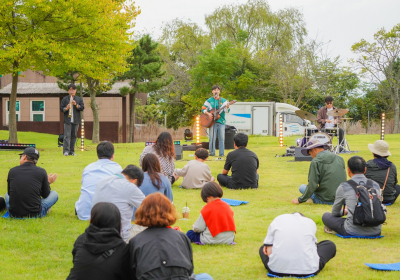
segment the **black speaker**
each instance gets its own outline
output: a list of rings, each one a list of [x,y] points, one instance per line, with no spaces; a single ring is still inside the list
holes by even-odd
[[[302,148],[300,147],[295,147],[295,161],[312,161],[312,157],[310,155],[306,156],[301,153]]]
[[[175,159],[177,160],[181,160],[183,157],[183,147],[180,145],[174,145],[175,149],[175,156],[176,154]]]

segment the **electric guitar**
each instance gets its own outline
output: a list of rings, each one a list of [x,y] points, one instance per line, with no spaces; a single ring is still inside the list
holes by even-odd
[[[212,109],[209,113],[213,114],[212,115],[211,117],[203,112],[200,116],[200,122],[203,127],[210,128],[214,123],[214,122],[220,118],[220,114],[224,108],[227,106],[225,105],[221,106],[217,111],[216,109]],[[227,103],[230,105],[236,103],[236,100],[234,100]]]

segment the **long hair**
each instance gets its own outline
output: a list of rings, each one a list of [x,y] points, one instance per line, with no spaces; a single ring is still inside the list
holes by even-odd
[[[162,132],[158,137],[154,146],[154,148],[157,154],[164,157],[167,157],[171,163],[172,160],[175,156],[175,152],[173,143],[171,135],[169,132]]]
[[[162,188],[161,187],[162,181],[159,173],[161,173],[161,166],[158,158],[155,154],[149,153],[143,158],[142,165],[142,171],[147,172],[153,185],[158,189]]]
[[[99,202],[92,207],[91,214],[90,223],[99,228],[112,228],[116,229],[120,233],[121,231],[121,217],[119,209],[115,205],[111,203],[103,202]]]
[[[141,206],[137,210],[135,214],[135,223],[142,226],[147,227],[164,227],[173,225],[176,221],[176,212],[175,208],[170,201],[166,196],[160,193],[156,192],[149,195],[142,201]]]

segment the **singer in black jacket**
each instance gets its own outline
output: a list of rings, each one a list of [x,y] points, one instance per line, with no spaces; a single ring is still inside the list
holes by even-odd
[[[80,111],[84,111],[84,103],[82,98],[76,95],[76,88],[75,84],[70,84],[68,87],[69,95],[63,98],[61,102],[60,109],[64,114],[64,129],[63,148],[63,152],[64,156],[75,155],[74,150],[75,145],[77,136],[77,132],[79,125],[81,122],[81,116]],[[69,117],[69,114],[71,102],[71,95],[72,97],[72,104],[71,117]]]

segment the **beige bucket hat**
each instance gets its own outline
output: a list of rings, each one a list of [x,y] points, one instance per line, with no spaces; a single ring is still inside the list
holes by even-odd
[[[386,141],[382,140],[378,140],[373,144],[368,144],[368,148],[371,152],[375,154],[383,157],[387,156],[391,156],[391,154],[388,149],[389,149],[389,145]]]

